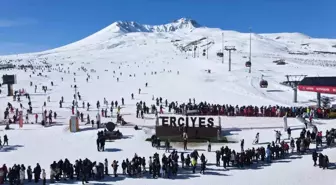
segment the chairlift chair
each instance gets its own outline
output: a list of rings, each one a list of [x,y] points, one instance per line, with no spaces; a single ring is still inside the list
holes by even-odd
[[[260,87],[263,88],[267,88],[268,86],[268,81],[264,80],[261,80],[260,83]]]
[[[264,75],[261,76],[260,87],[263,88],[267,88],[268,86],[268,81],[263,79]]]
[[[249,61],[248,60],[245,64],[246,67],[251,67],[251,62]]]

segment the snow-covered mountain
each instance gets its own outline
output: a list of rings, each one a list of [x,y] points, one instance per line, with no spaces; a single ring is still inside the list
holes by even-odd
[[[194,20],[186,18],[181,18],[170,23],[161,25],[146,25],[131,21],[128,22],[122,21],[115,22],[103,29],[81,40],[62,47],[47,51],[34,54],[19,55],[23,57],[32,56],[38,56],[59,55],[60,53],[68,57],[74,57],[74,55],[90,55],[87,57],[95,57],[97,53],[106,53],[107,55],[120,49],[133,51],[136,46],[136,48],[145,46],[162,47],[167,48],[167,44],[180,50],[181,48],[190,49],[196,44],[201,51],[208,46],[210,56],[216,56],[216,53],[222,49],[222,34],[224,34],[224,46],[235,46],[240,55],[245,56],[249,50],[249,33],[242,33],[235,31],[224,30],[213,28],[203,27]],[[336,57],[336,40],[332,39],[323,39],[313,38],[300,33],[286,33],[258,34],[254,33],[252,36],[252,55],[261,55],[265,57],[290,58],[296,58],[314,60],[329,60]]]
[[[14,64],[51,65],[74,67],[83,67],[103,72],[106,70],[119,68],[123,65],[130,66],[120,72],[132,75],[152,74],[156,72],[164,73],[164,70],[179,70],[178,84],[171,84],[171,78],[160,76],[160,80],[168,85],[160,88],[169,96],[174,92],[166,88],[170,86],[179,86],[184,89],[184,84],[193,84],[196,92],[201,92],[197,89],[203,85],[194,84],[195,79],[206,83],[205,89],[215,89],[210,92],[203,92],[203,94],[209,93],[210,101],[212,97],[225,96],[235,97],[231,101],[244,100],[247,96],[250,102],[258,104],[260,99],[266,99],[269,104],[281,104],[292,105],[291,98],[292,94],[291,89],[278,84],[286,80],[284,76],[290,74],[302,74],[316,76],[334,75],[336,64],[336,40],[313,38],[300,33],[293,33],[251,34],[252,48],[252,74],[246,73],[245,63],[248,59],[250,48],[250,33],[243,33],[235,31],[204,27],[200,26],[197,22],[190,19],[182,18],[171,23],[162,25],[144,25],[133,22],[116,22],[105,28],[83,39],[65,46],[42,52],[5,56],[0,56],[0,64],[10,63]],[[236,50],[231,54],[232,72],[228,73],[228,52],[224,51],[224,62],[219,54],[222,50],[222,46],[234,46]],[[272,93],[258,89],[258,84],[262,75],[269,80],[270,88],[275,89]],[[210,69],[214,74],[204,76],[203,71]],[[285,61],[285,65],[278,65],[273,61]],[[305,99],[308,103],[311,97],[307,95]],[[181,92],[188,96],[191,91]],[[221,88],[224,84],[225,89]]]
[[[234,46],[238,50],[233,54],[245,59],[249,52],[249,42],[250,34],[227,30],[223,30],[216,28],[203,27],[194,20],[186,18],[181,18],[170,23],[161,25],[146,25],[131,21],[128,22],[122,21],[115,22],[103,29],[79,41],[54,49],[42,52],[7,56],[0,57],[7,59],[20,59],[24,62],[23,58],[47,58],[54,57],[60,60],[71,59],[72,61],[78,59],[95,60],[98,58],[108,60],[115,54],[124,52],[128,53],[147,47],[155,49],[164,50],[164,55],[173,55],[177,50],[181,54],[186,54],[197,46],[197,54],[206,49],[208,50],[208,54],[211,59],[222,60],[217,57],[217,53],[222,51],[222,46]],[[336,55],[336,39],[321,39],[308,36],[301,33],[274,33],[260,34],[252,33],[252,57],[259,57],[268,58],[272,60],[282,59],[295,61],[297,63],[301,63],[317,65],[330,66],[335,65]],[[53,62],[49,60],[42,60],[45,62]],[[224,33],[224,39],[221,37]],[[224,44],[222,45],[222,40],[224,40]]]
[[[108,30],[112,32],[121,33],[142,32],[169,32],[182,31],[180,30],[187,31],[192,31],[193,29],[201,27],[196,21],[189,19],[185,18],[181,18],[181,19],[173,21],[172,23],[161,25],[154,25],[156,26],[148,25],[143,25],[136,22],[130,21],[132,22],[119,21],[112,24],[103,30],[101,31]]]

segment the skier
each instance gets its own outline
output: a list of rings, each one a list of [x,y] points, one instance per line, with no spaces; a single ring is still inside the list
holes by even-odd
[[[276,131],[275,129],[276,135],[275,134],[276,138],[275,144],[276,143],[280,143],[281,133],[280,131]]]
[[[118,161],[114,160],[112,164],[113,172],[114,176],[117,177],[117,171],[119,164],[118,166]]]
[[[242,139],[240,144],[241,146],[241,152],[244,152],[244,139]]]
[[[7,145],[8,147],[8,138],[6,134],[4,136],[4,141],[3,146]]]
[[[88,113],[87,117],[87,121],[85,125],[90,124],[91,120],[90,122],[90,117]]]
[[[187,150],[188,136],[186,132],[184,132],[183,135],[184,149],[185,150]]]
[[[105,171],[105,175],[108,175],[108,160],[106,158],[104,162]]]
[[[101,112],[102,117],[106,117],[104,115],[104,109],[102,109]]]
[[[170,143],[167,139],[165,142],[165,149],[166,147],[165,152],[169,152],[170,150]]]
[[[90,105],[89,101],[88,103],[87,101],[87,111],[89,111]]]
[[[141,93],[141,89],[139,87],[138,93],[139,91],[139,95]]]
[[[291,138],[290,144],[291,150],[291,152],[292,154],[295,148],[295,143],[293,138]]]
[[[132,92],[131,97],[133,101],[134,98],[134,94]]]
[[[96,142],[98,153],[100,150],[100,137],[98,136],[97,140],[96,138]],[[92,121],[93,121],[93,120],[92,119]]]
[[[284,122],[284,131],[286,131],[288,129],[287,118],[287,112],[283,118]]]
[[[27,113],[26,115],[26,122],[28,125],[29,121],[29,117]]]
[[[111,117],[112,119],[113,115],[113,107],[110,107]]]
[[[124,105],[124,98],[122,98],[122,99],[121,102],[122,100],[122,105]]]
[[[289,126],[287,130],[288,138],[289,140],[291,137],[291,128]]]
[[[259,133],[257,133],[255,137],[255,141],[254,139],[253,144],[258,144],[259,142]]]
[[[193,173],[195,173],[197,162],[197,161],[193,156],[191,161],[192,165],[192,169]]]
[[[207,160],[205,160],[201,162],[201,169],[200,173],[203,174],[205,173],[206,166]]]
[[[97,108],[98,110],[100,107],[100,102],[98,100],[96,104]]]
[[[81,112],[80,114],[81,122],[84,122],[84,114]]]
[[[35,114],[35,122],[37,125],[38,118],[38,114]]]
[[[208,152],[211,152],[211,143],[209,139],[207,142],[208,148]]]

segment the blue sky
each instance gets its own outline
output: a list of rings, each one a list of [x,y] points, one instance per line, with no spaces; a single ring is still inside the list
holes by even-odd
[[[252,27],[254,32],[260,33],[273,32],[301,32],[314,37],[332,38],[336,38],[336,23],[335,16],[336,0],[0,0],[0,54],[11,54],[16,53],[40,51],[57,47],[70,43],[85,37],[101,29],[118,20],[134,21],[145,24],[164,24],[183,17],[187,17],[195,20],[200,24],[204,26],[213,27],[244,32],[248,32],[248,27]]]

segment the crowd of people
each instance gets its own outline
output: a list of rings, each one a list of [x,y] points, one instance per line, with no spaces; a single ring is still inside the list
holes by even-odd
[[[280,131],[275,131],[275,136],[276,142],[272,141],[265,149],[263,146],[256,148],[252,147],[251,149],[244,150],[244,139],[242,139],[240,144],[241,148],[240,152],[231,149],[226,146],[216,151],[216,165],[220,167],[221,160],[225,169],[230,166],[240,168],[246,167],[250,167],[254,163],[256,164],[260,162],[270,163],[274,160],[284,159],[293,154],[302,155],[311,153],[314,162],[314,166],[316,166],[317,157],[319,162],[318,166],[323,169],[328,168],[329,164],[329,160],[328,156],[321,153],[318,154],[317,151],[318,147],[322,145],[322,132],[317,132],[316,128],[311,132],[304,129],[302,130],[298,139],[290,138],[290,133],[288,134],[290,139],[288,144],[285,140],[280,141],[281,134]],[[326,135],[327,147],[330,147],[334,141],[336,137],[336,129],[329,130],[331,131],[326,131]],[[253,144],[259,144],[259,133],[257,133],[256,138]],[[316,143],[316,148],[310,148],[310,143],[312,142]]]
[[[23,123],[28,124],[32,124],[40,122],[42,125],[45,125],[54,123],[53,120],[57,119],[57,114],[55,111],[51,110],[48,111],[46,108],[47,102],[44,102],[42,108],[43,110],[41,118],[41,122],[37,119],[39,118],[39,113],[33,113],[32,103],[31,101],[30,94],[23,89],[22,90],[16,91],[15,92],[13,98],[13,102],[17,101],[19,103],[19,107],[15,107],[9,102],[8,101],[7,106],[4,112],[4,119],[7,120],[8,125],[12,124],[16,124],[19,123],[21,127]],[[21,95],[22,96],[24,96],[28,101],[28,105],[26,108],[22,103]],[[33,115],[35,119],[35,121],[29,119],[29,115]],[[48,88],[44,85],[42,89]],[[50,102],[50,97],[48,97],[48,102]],[[7,129],[9,128],[7,125]]]
[[[100,180],[110,175],[116,177],[120,175],[127,177],[140,178],[144,176],[155,178],[174,178],[182,170],[186,170],[192,173],[198,172],[204,174],[206,172],[207,160],[204,154],[199,155],[197,149],[189,153],[181,152],[179,153],[173,149],[172,153],[169,150],[160,157],[158,152],[148,158],[142,157],[135,154],[133,158],[129,160],[128,157],[121,162],[121,171],[118,171],[119,167],[119,161],[114,159],[110,166],[107,159],[102,162],[91,161],[88,159],[80,160],[76,160],[73,165],[68,159],[55,161],[50,165],[50,181],[51,183],[69,180],[81,180],[83,184],[87,183],[91,180]],[[313,166],[318,166],[324,169],[328,169],[329,164],[329,160],[328,156],[317,152],[318,147],[323,144],[318,140],[321,136],[321,132],[314,127],[312,131],[304,129],[300,132],[300,137],[296,139],[290,137],[290,132],[288,134],[290,139],[288,143],[284,140],[280,141],[281,134],[280,131],[275,131],[275,142],[273,141],[265,147],[261,146],[256,148],[252,147],[247,149],[244,148],[245,143],[243,138],[240,144],[242,150],[238,151],[231,149],[226,145],[215,151],[216,161],[216,166],[223,166],[223,168],[250,168],[254,165],[264,164],[268,164],[274,161],[288,158],[291,155],[302,155],[311,153],[313,162]],[[34,176],[34,181],[38,183],[41,178],[44,185],[46,182],[46,172],[37,164],[33,171],[30,166],[26,169],[24,165],[15,165],[11,168],[7,168],[5,164],[0,170],[0,174],[4,174],[4,182],[8,181],[10,185],[21,184],[26,180],[25,172],[27,175],[27,181],[31,182]],[[326,147],[330,147],[333,144],[336,137],[336,130],[332,129],[326,132],[325,136],[327,143]],[[259,132],[253,144],[259,144]],[[316,148],[310,148],[310,142],[316,143]],[[110,167],[114,170],[109,174]],[[210,145],[208,151],[212,150]],[[99,137],[104,133],[100,132]]]
[[[204,173],[206,166],[206,160],[204,155],[199,156],[199,155],[196,149],[185,157],[183,151],[179,156],[176,150],[173,150],[167,157],[164,153],[160,159],[158,152],[148,158],[138,156],[136,153],[130,161],[128,158],[122,161],[121,166],[122,171],[118,174],[119,164],[118,160],[113,160],[111,167],[113,170],[112,176],[116,177],[120,175],[136,178],[140,178],[147,175],[148,177],[157,178],[174,178],[177,174],[179,170],[178,163],[181,163],[182,169],[192,171],[192,173],[196,173],[197,162],[199,158],[201,162],[200,168],[200,172]],[[69,180],[81,180],[83,184],[88,183],[89,180],[100,180],[109,175],[109,164],[107,159],[102,162],[91,161],[87,158],[83,160],[81,159],[76,160],[73,165],[68,159],[55,161],[50,165],[50,183],[52,183]],[[34,173],[34,179],[35,183],[39,182],[42,174],[43,185],[46,183],[46,175],[45,170],[41,168],[39,164],[37,164],[33,171],[29,165],[27,169],[22,165],[18,165],[14,164],[12,168],[8,168],[5,164],[0,169],[0,173],[3,173],[3,181],[1,184],[8,181],[10,185],[23,184],[25,180],[31,183]],[[27,174],[27,180],[25,174]]]
[[[137,118],[143,118],[143,114],[156,114],[171,113],[187,115],[200,115],[215,116],[219,115],[224,116],[235,116],[258,117],[281,117],[285,116],[290,117],[298,117],[298,116],[306,118],[328,118],[330,112],[334,111],[333,109],[327,108],[302,107],[298,107],[272,106],[258,106],[246,105],[241,106],[237,105],[236,106],[225,104],[226,105],[215,104],[211,104],[205,101],[197,104],[195,100],[189,99],[189,102],[180,104],[176,101],[168,102],[168,100],[161,97],[154,99],[154,95],[151,99],[156,101],[156,104],[151,105],[150,108],[143,102],[137,103],[136,112]]]
[[[35,168],[32,170],[31,166],[27,166],[27,170],[24,164],[15,164],[11,167],[8,168],[5,163],[0,169],[0,184],[4,184],[7,180],[10,185],[22,185],[26,182],[32,182],[33,179],[35,183],[38,183],[41,179],[43,184],[44,185],[46,185],[46,174],[45,170],[40,167],[39,163],[37,163]]]
[[[156,99],[156,106],[160,106],[160,113],[163,107],[168,107],[168,113],[173,112],[178,114],[182,114],[205,115],[212,115],[233,116],[266,117],[282,117],[286,115],[288,117],[294,117],[301,116],[305,117],[322,118],[328,118],[329,113],[333,110],[326,108],[301,107],[296,107],[272,106],[261,106],[261,107],[249,105],[245,106],[237,106],[229,105],[211,104],[205,101],[197,104],[193,98],[193,103],[190,98],[188,103],[177,104],[179,102],[174,102],[168,103],[167,99],[163,103],[161,97]]]

